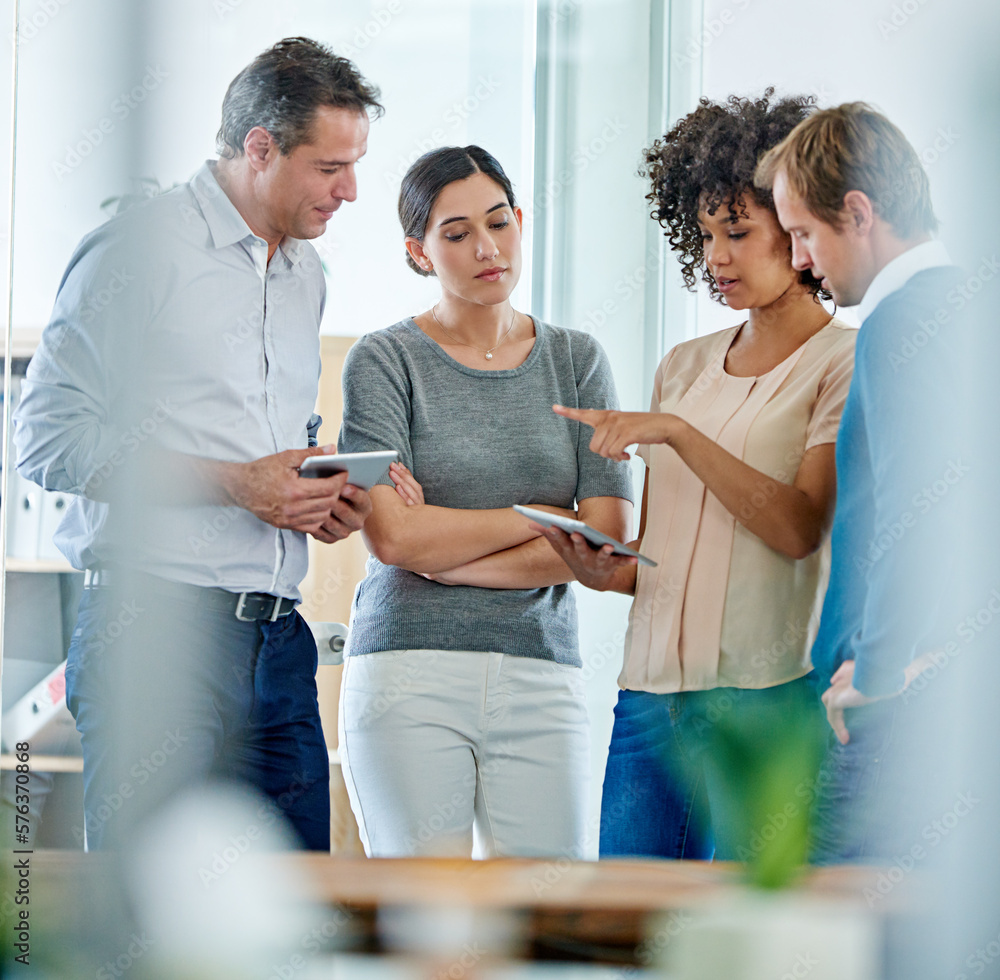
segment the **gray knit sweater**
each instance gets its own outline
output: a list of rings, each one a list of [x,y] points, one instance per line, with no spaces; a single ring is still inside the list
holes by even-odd
[[[570,507],[590,496],[633,498],[628,464],[612,462],[588,451],[591,429],[553,414],[552,403],[591,408],[617,408],[617,398],[607,357],[590,335],[535,321],[536,343],[525,362],[513,370],[485,371],[470,369],[451,358],[410,319],[361,337],[348,354],[343,374],[344,414],[338,450],[352,452],[395,449],[422,486],[426,503],[450,508],[487,509],[534,503]],[[353,602],[348,656],[402,648],[491,651],[579,665],[576,610],[571,590],[565,585],[526,590],[504,590],[442,585],[370,557]]]

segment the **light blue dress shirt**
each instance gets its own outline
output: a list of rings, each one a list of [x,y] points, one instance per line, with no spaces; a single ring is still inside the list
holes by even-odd
[[[75,568],[91,568],[105,562],[124,563],[174,581],[299,598],[298,585],[308,568],[305,534],[273,528],[242,508],[143,504],[134,511],[115,497],[112,505],[93,499],[134,453],[156,447],[215,460],[245,462],[307,444],[307,427],[316,402],[320,369],[319,326],[325,300],[325,280],[319,256],[308,242],[285,238],[268,264],[266,242],[255,235],[221,188],[209,162],[184,185],[112,219],[81,241],[61,282],[52,318],[30,363],[13,423],[18,471],[46,488],[76,494],[54,540]]]

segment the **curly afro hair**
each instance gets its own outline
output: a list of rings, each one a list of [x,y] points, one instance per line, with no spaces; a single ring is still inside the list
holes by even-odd
[[[702,235],[696,219],[700,209],[713,213],[724,204],[735,218],[748,196],[759,205],[775,211],[771,192],[754,187],[754,173],[760,156],[783,140],[795,126],[815,109],[814,96],[789,97],[773,101],[774,89],[769,87],[758,100],[731,96],[723,105],[701,98],[698,108],[680,120],[671,130],[644,151],[645,164],[639,175],[650,180],[652,189],[646,196],[651,205],[651,217],[664,227],[671,249],[679,254],[685,287],[695,289],[699,271],[713,298],[721,302],[723,298],[705,264]],[[830,298],[808,270],[801,273],[801,282],[822,299]]]

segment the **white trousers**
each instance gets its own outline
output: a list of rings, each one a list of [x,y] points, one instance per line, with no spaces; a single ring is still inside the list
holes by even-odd
[[[352,807],[366,852],[371,857],[440,856],[513,857],[583,856],[590,776],[589,729],[581,670],[551,662],[496,653],[410,649],[347,657],[343,678],[339,718],[341,762]]]

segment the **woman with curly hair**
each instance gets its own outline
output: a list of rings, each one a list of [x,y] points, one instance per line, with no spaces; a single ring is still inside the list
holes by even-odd
[[[559,414],[594,427],[591,449],[613,460],[629,458],[624,448],[636,442],[647,467],[637,548],[660,563],[654,569],[588,546],[579,534],[545,533],[583,585],[634,595],[604,786],[600,855],[705,858],[748,858],[755,850],[745,815],[733,810],[733,767],[726,762],[720,731],[741,731],[736,779],[759,787],[780,720],[808,702],[809,651],[825,591],[826,555],[835,495],[834,443],[852,371],[855,333],[826,310],[824,284],[792,268],[790,242],[777,220],[771,195],[752,184],[757,160],[813,109],[812,98],[774,99],[771,88],[758,100],[732,97],[722,105],[705,100],[644,152],[653,218],[663,226],[690,290],[700,276],[714,299],[745,314],[729,329],[680,344],[667,353],[656,373],[649,413],[555,409]]]

